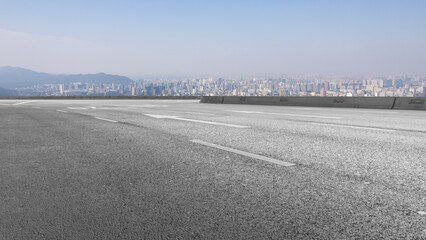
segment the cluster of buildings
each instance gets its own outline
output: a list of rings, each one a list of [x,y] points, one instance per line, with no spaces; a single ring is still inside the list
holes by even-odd
[[[119,84],[115,83],[105,84],[102,83],[92,84],[81,82],[76,82],[68,84],[48,84],[40,85],[29,88],[17,89],[21,95],[50,96],[162,96],[284,96],[368,96],[383,97],[406,96],[426,96],[426,77],[414,77],[396,76],[376,78],[369,78],[361,77],[357,78],[327,77],[286,76],[272,78],[268,77],[232,78],[215,78],[167,79],[146,80],[136,81],[130,84]]]

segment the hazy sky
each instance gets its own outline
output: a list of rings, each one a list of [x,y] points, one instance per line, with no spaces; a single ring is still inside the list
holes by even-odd
[[[52,73],[91,73],[102,72],[132,76],[155,75],[197,75],[202,74],[231,75],[298,73],[365,74],[426,74],[426,1],[393,0],[347,0],[325,1],[317,0],[307,1],[301,0],[287,1],[261,0],[257,1],[243,0],[199,0],[189,1],[185,0],[167,1],[118,0],[112,1],[48,0],[0,0],[0,66],[17,66]]]

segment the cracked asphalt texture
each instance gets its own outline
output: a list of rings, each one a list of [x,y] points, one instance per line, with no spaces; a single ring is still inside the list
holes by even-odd
[[[426,111],[384,110],[205,104],[192,100],[38,100],[29,102],[24,100],[0,100],[0,239],[426,239],[426,116]],[[192,138],[297,164],[291,167],[285,167],[191,142]],[[163,118],[157,120],[144,114],[176,116],[191,119],[248,126],[244,129]],[[107,118],[118,122],[104,121],[93,117]],[[259,112],[244,113],[232,111]]]

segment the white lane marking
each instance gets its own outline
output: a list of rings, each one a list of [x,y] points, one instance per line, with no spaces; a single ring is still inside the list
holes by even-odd
[[[426,212],[424,211],[418,211],[417,213],[421,215],[426,215]]]
[[[107,107],[98,107],[92,106],[88,106],[88,108],[95,109],[110,109]]]
[[[380,131],[384,131],[393,132],[397,130],[390,129],[386,129],[370,127],[353,126],[343,125],[336,124],[322,123],[311,123],[309,124],[318,125],[329,126],[342,127],[349,128],[360,129],[375,130]]]
[[[195,139],[189,141],[196,143],[215,148],[227,151],[234,153],[252,158],[261,160],[280,165],[288,167],[296,165],[293,163],[291,163],[275,159],[259,155],[247,152],[218,145],[210,143]]]
[[[31,107],[35,109],[40,109],[42,107]]]
[[[378,111],[375,109],[371,109],[370,111],[366,110],[350,109],[343,109],[337,108],[339,109],[329,107],[328,109],[327,107],[327,111],[334,112],[352,112],[356,113],[360,112],[365,113],[372,113],[379,114],[377,113],[390,114],[396,114],[399,112],[391,111],[388,112],[384,111]],[[312,108],[305,107],[307,108],[301,107],[303,108],[297,108],[289,107],[289,109],[293,110],[305,110],[312,111],[310,110],[319,111],[324,111],[324,107]],[[393,109],[388,109],[391,110]],[[383,110],[382,108],[381,110]]]
[[[245,126],[232,124],[223,123],[207,121],[191,119],[183,118],[176,116],[160,115],[148,114],[144,114],[144,115],[155,118],[164,119],[162,118],[171,119],[185,121],[195,122],[199,123],[203,123],[207,124],[225,126],[229,127],[242,128],[250,128],[249,126]]]
[[[334,119],[342,119],[342,117],[331,117],[327,116],[309,115],[292,114],[276,113],[265,112],[251,111],[244,111],[230,110],[226,110],[226,111],[239,113],[254,114],[272,115],[287,116],[301,117],[316,118]]]
[[[165,108],[169,106],[170,105],[131,105],[127,107],[130,108],[154,108],[158,107]]]
[[[149,116],[151,117],[160,119],[165,118],[175,119],[179,117],[175,116],[163,115],[161,115],[147,114],[145,114],[143,115]]]
[[[33,101],[24,101],[26,102],[22,102],[11,104],[14,105],[19,105],[35,102]]]
[[[110,122],[117,123],[117,121],[109,119],[98,117],[93,117],[96,119]]]
[[[68,109],[74,109],[85,110],[88,108],[82,107],[68,107]]]
[[[67,113],[67,111],[61,110],[56,110],[56,111],[64,113]]]
[[[200,115],[213,116],[217,114],[208,113],[196,112],[195,112],[185,112],[185,113],[197,115]]]

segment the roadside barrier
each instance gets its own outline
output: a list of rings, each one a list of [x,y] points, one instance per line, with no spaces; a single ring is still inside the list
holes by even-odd
[[[297,97],[275,96],[203,96],[200,102],[203,103],[243,104],[258,105],[294,106],[323,107],[359,108],[382,109],[411,109],[426,110],[426,98],[422,97],[421,98],[405,97]]]
[[[421,98],[413,97],[399,97],[398,99],[397,97],[393,108],[396,109],[416,110],[426,110],[426,97],[419,97]]]
[[[220,104],[223,103],[224,99],[224,97],[222,96],[202,96],[200,102],[203,103],[216,103]]]

